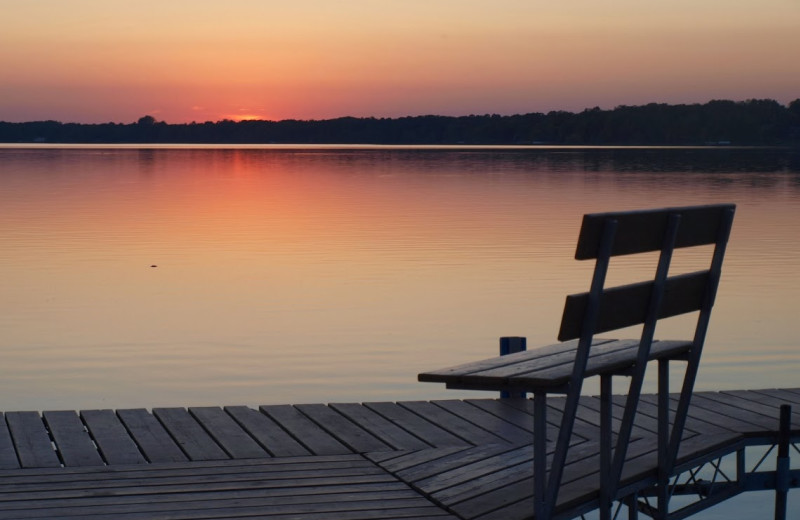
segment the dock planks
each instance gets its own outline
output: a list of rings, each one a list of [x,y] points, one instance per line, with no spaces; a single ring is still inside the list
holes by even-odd
[[[0,419],[0,518],[144,518],[183,519],[248,517],[322,519],[410,518],[515,519],[532,518],[532,401],[523,399],[474,399],[421,402],[320,404],[176,408],[31,412],[5,412]],[[771,439],[776,436],[780,404],[793,404],[792,435],[796,441],[800,435],[800,389],[695,392],[678,463],[685,464],[719,450],[733,450],[743,442],[757,438]],[[570,457],[566,464],[559,507],[571,507],[596,500],[598,489],[598,399],[588,396],[581,399]],[[637,418],[623,479],[627,485],[653,478],[656,470],[655,397],[647,395]],[[552,456],[557,421],[564,399],[549,399],[548,456]],[[622,404],[615,398],[614,414],[618,419]]]
[[[251,517],[312,519],[425,518],[448,519],[453,517],[394,477],[359,455],[325,456],[220,461],[215,464],[194,463],[107,467],[88,472],[84,468],[43,471],[20,470],[15,474],[3,474],[3,491],[0,503],[0,518],[91,518],[98,520],[122,518],[156,520],[242,518]]]

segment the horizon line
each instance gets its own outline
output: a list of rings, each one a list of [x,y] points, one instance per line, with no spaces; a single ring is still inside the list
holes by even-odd
[[[609,112],[623,108],[639,108],[653,105],[674,107],[707,105],[716,102],[742,104],[759,101],[773,102],[787,108],[795,103],[800,103],[800,96],[794,100],[784,104],[772,98],[750,98],[739,100],[720,98],[711,99],[705,102],[685,103],[650,102],[645,104],[629,105],[621,104],[612,108],[588,107],[577,111],[558,109],[545,112],[519,112],[511,114],[487,113],[478,114],[446,115],[433,113],[384,117],[386,116],[359,116],[347,115],[316,119],[298,119],[294,118],[274,119],[263,119],[248,116],[240,119],[231,119],[226,117],[215,121],[209,120],[200,122],[196,121],[175,123],[157,119],[150,114],[146,114],[131,122],[108,121],[102,122],[90,122],[64,121],[53,119],[43,119],[19,121],[11,121],[0,119],[0,123],[13,124],[46,123],[57,123],[65,125],[122,125],[141,124],[146,117],[152,119],[147,124],[186,125],[198,124],[239,123],[257,122],[266,123],[276,123],[289,122],[314,123],[346,119],[367,120],[394,120],[433,117],[454,119],[474,117],[497,117],[504,118],[534,115],[547,115],[553,113],[578,114],[592,111]]]

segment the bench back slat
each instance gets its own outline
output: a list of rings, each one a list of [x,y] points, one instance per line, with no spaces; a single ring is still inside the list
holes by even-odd
[[[734,204],[721,204],[692,207],[590,214],[584,215],[577,246],[575,258],[579,260],[597,259],[604,224],[609,218],[617,221],[616,235],[611,250],[611,256],[633,254],[661,250],[670,215],[676,213],[680,214],[681,222],[675,244],[676,248],[690,247],[717,243],[720,228],[724,223],[726,213],[736,208]]]
[[[644,323],[647,317],[648,307],[654,283],[649,281],[611,288],[603,291],[600,297],[599,312],[594,332],[601,333]],[[662,302],[656,319],[662,319],[700,310],[704,303],[709,273],[705,270],[671,277],[666,280]],[[560,342],[580,337],[584,315],[588,304],[590,293],[586,292],[567,296],[561,327],[558,337]]]

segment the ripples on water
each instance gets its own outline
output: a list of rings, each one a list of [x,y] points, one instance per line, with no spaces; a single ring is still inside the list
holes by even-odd
[[[750,149],[534,149],[267,147],[219,148],[18,148],[0,147],[0,350],[0,410],[420,399],[467,395],[416,382],[417,372],[495,354],[499,335],[525,335],[532,346],[554,342],[565,294],[587,289],[591,267],[571,260],[582,213],[673,205],[735,202],[739,207],[698,384],[702,389],[798,386],[797,296],[800,292],[800,248],[795,227],[800,215],[800,154]],[[622,267],[623,273],[648,276],[655,262],[647,258]],[[662,337],[678,334],[680,320],[666,324]],[[688,269],[700,262],[696,251],[681,260]]]

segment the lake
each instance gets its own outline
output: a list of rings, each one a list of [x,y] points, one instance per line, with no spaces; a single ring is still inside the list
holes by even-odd
[[[0,410],[24,410],[431,399],[479,395],[416,382],[416,373],[494,355],[500,336],[527,336],[529,347],[555,342],[565,294],[587,290],[592,266],[572,259],[582,213],[722,202],[737,203],[737,214],[697,385],[699,389],[797,387],[800,368],[797,296],[800,292],[800,153],[780,150],[721,148],[639,149],[635,148],[457,147],[374,147],[12,146],[0,146]],[[665,324],[658,337],[684,337],[681,319]],[[622,270],[649,277],[651,266],[637,261]]]

